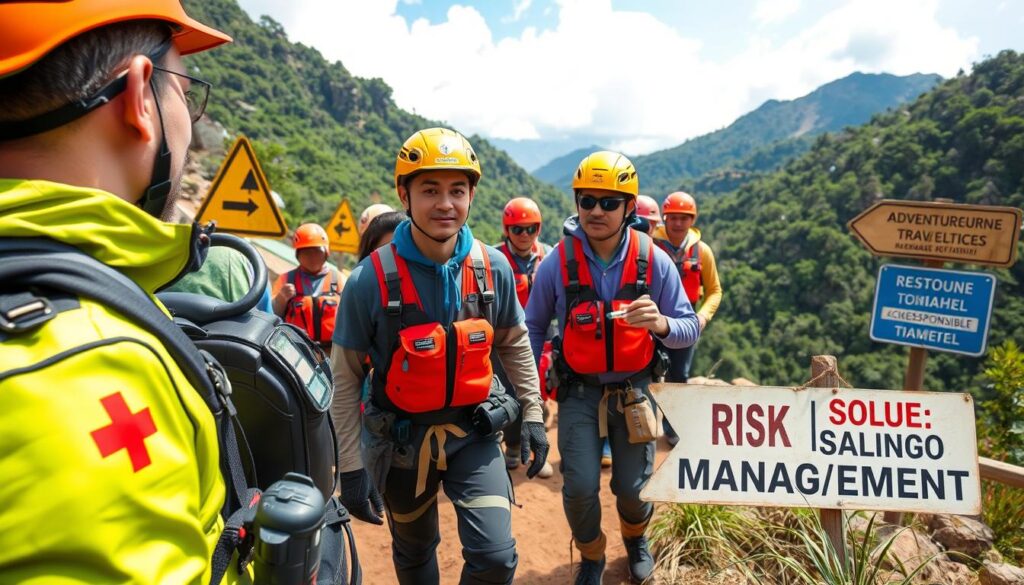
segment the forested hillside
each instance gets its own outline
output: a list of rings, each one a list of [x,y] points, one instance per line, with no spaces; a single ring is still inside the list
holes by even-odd
[[[659,199],[669,192],[682,188],[705,193],[720,193],[733,190],[746,182],[767,174],[811,147],[815,136],[868,122],[876,114],[914,99],[931,88],[941,79],[936,75],[917,74],[901,77],[885,74],[855,73],[822,86],[806,96],[790,101],[770,100],[725,128],[693,139],[675,147],[631,158],[640,173],[642,191]],[[559,157],[532,172],[533,176],[569,192],[571,175],[585,151],[580,150]]]
[[[379,192],[382,201],[397,205],[392,176],[396,152],[404,140],[417,129],[444,124],[404,112],[393,103],[390,87],[380,79],[363,79],[352,76],[340,62],[329,63],[317,50],[289,41],[283,28],[267,16],[255,24],[232,0],[184,0],[190,14],[232,35],[235,43],[189,58],[188,65],[198,70],[195,75],[214,84],[207,114],[225,127],[230,137],[243,133],[252,139],[272,187],[284,197],[289,225],[294,226],[303,221],[327,221],[342,197],[348,197],[357,213]],[[482,162],[484,175],[473,207],[472,226],[477,236],[489,242],[499,239],[501,210],[508,198],[524,195],[534,197],[548,216],[561,217],[570,213],[570,202],[557,190],[534,179],[507,155],[478,136],[469,136]],[[221,160],[206,160],[202,165],[210,176]]]
[[[859,387],[900,388],[908,349],[871,342],[867,334],[876,273],[883,260],[873,257],[847,232],[846,222],[880,198],[923,200],[942,198],[975,204],[1024,205],[1024,56],[1008,51],[976,65],[972,73],[950,79],[908,106],[878,117],[865,126],[819,137],[809,152],[781,170],[724,197],[699,199],[703,210],[698,222],[717,254],[725,292],[724,302],[701,342],[693,373],[704,374],[718,362],[718,377],[745,376],[763,383],[793,383],[806,379],[810,354],[836,354],[845,377]],[[1024,263],[1018,262],[1012,269],[992,271],[999,277],[989,346],[994,346],[1007,339],[1024,340]],[[966,390],[977,374],[982,360],[933,352],[929,357],[926,389]]]

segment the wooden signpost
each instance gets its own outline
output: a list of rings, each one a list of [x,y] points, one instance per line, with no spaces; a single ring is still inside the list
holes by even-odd
[[[973,205],[949,203],[883,200],[873,205],[850,221],[847,226],[859,240],[876,256],[901,257],[944,262],[958,262],[1006,267],[1015,263],[1022,218],[1021,208]]]
[[[929,268],[942,268],[945,261],[1003,267],[1015,264],[1022,222],[1022,210],[1014,207],[959,204],[946,200],[927,202],[896,200],[881,200],[848,222],[848,229],[876,256],[887,256],[919,259]],[[922,390],[927,356],[926,344],[903,343],[911,346],[904,382],[904,390]],[[899,513],[886,513],[886,521],[899,522]],[[876,307],[879,295],[884,291],[876,290]]]

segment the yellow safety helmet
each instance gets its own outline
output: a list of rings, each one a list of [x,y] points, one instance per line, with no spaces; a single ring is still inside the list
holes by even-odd
[[[600,189],[616,191],[637,197],[639,189],[639,181],[637,173],[631,161],[622,154],[608,151],[600,151],[591,154],[584,158],[580,163],[573,178],[572,188],[576,190],[585,189]]]
[[[460,170],[469,174],[474,185],[478,182],[482,175],[480,164],[476,154],[467,139],[457,132],[446,128],[430,128],[416,132],[406,140],[397,156],[394,175],[396,188],[408,177],[419,172],[431,170]]]

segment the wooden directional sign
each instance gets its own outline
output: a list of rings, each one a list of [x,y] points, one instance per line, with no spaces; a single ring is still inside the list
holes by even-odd
[[[1010,207],[891,200],[882,200],[849,221],[848,227],[874,255],[991,265],[1006,267],[1015,263],[1022,218],[1022,209]]]
[[[360,237],[356,227],[356,223],[352,213],[350,205],[347,199],[343,199],[334,213],[326,229],[328,236],[331,251],[354,254],[358,252]]]
[[[837,388],[752,387],[652,384],[659,405],[680,436],[678,442],[640,494],[644,501],[716,504],[911,511],[935,513],[976,514],[982,509],[973,402],[968,394],[940,392],[909,392]]]
[[[228,156],[220,167],[196,219],[201,224],[215,219],[219,230],[246,235],[259,235],[281,237],[287,233],[287,226],[274,201],[267,182],[249,141],[243,136],[237,139]]]

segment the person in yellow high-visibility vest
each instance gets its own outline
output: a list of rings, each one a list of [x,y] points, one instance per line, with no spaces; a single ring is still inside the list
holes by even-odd
[[[220,512],[226,496],[215,422],[207,404],[160,341],[144,327],[96,301],[38,290],[0,291],[0,531],[0,581],[7,583],[209,583],[214,570],[211,558],[224,526]],[[46,238],[70,246],[120,272],[150,295],[195,267],[205,234],[196,226],[167,223],[177,200],[193,122],[202,115],[210,85],[186,75],[182,56],[229,42],[231,38],[188,17],[178,0],[78,0],[59,2],[8,0],[0,3],[0,243],[14,238]],[[238,582],[237,564],[232,562],[225,581]]]

